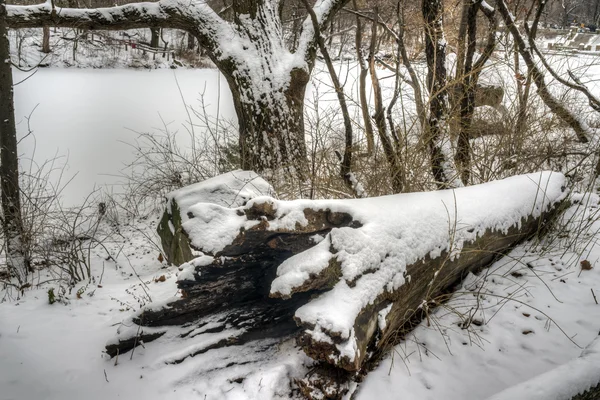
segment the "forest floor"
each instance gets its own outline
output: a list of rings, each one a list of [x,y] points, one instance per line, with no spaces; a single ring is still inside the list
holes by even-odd
[[[194,347],[219,339],[213,334],[201,332],[192,343],[165,337],[111,360],[103,351],[106,344],[116,337],[117,331],[129,329],[131,315],[143,307],[158,304],[179,294],[176,284],[179,269],[160,261],[156,228],[160,215],[156,213],[144,218],[114,218],[100,222],[97,234],[104,246],[82,241],[85,250],[90,245],[89,261],[92,274],[91,282],[81,282],[69,289],[63,283],[64,273],[56,269],[38,269],[33,277],[33,286],[21,294],[13,288],[0,286],[0,400],[75,399],[103,400],[110,399],[289,399],[294,378],[304,376],[312,362],[291,340],[278,344],[266,341],[208,351],[175,365],[167,362]],[[598,194],[571,194],[573,205],[543,239],[524,243],[477,275],[470,275],[456,290],[456,294],[396,346],[353,392],[356,399],[484,399],[576,359],[600,331],[600,241],[599,201]],[[38,102],[34,93],[45,93],[39,110],[33,115],[38,138],[24,153],[38,152],[42,162],[56,153],[57,142],[72,150],[71,171],[95,172],[76,184],[69,203],[75,203],[96,184],[111,183],[98,181],[97,165],[120,167],[128,148],[116,146],[125,125],[142,130],[152,126],[147,115],[168,106],[177,120],[185,120],[185,107],[178,104],[182,92],[173,81],[169,71],[152,72],[152,91],[136,95],[141,101],[118,102],[129,91],[138,93],[146,83],[130,71],[102,71],[109,80],[93,82],[87,72],[75,71],[81,80],[65,86],[58,78],[68,72],[48,69],[15,88],[21,135],[25,135],[24,120]],[[208,86],[213,93],[228,89],[216,83],[214,71],[202,71],[202,80],[192,71],[186,72],[199,86],[182,85],[187,100]],[[91,150],[78,160],[75,141],[90,129],[91,133],[85,144]],[[81,66],[93,67],[106,61],[91,48]],[[89,115],[83,109],[95,96],[104,99]],[[73,56],[66,47],[57,53],[57,65]],[[83,111],[65,119],[63,112],[79,105]],[[40,59],[24,54],[23,66],[37,63]],[[125,67],[132,61],[124,54],[114,66]],[[600,67],[590,68],[589,79],[600,77]],[[121,91],[99,94],[102,87],[109,89],[119,86]],[[53,289],[57,302],[49,304],[49,290]],[[230,103],[221,110],[233,115]],[[123,122],[134,113],[137,121]],[[107,125],[111,114],[117,125]],[[586,260],[592,269],[581,270]],[[157,99],[163,103],[147,103],[148,99]],[[470,317],[471,324],[464,324],[465,316]],[[174,91],[164,95],[167,85]],[[52,125],[57,131],[45,133]],[[113,175],[116,169],[102,170]],[[233,361],[239,366],[227,368]]]
[[[107,234],[102,247],[96,246],[91,251],[92,282],[76,284],[72,289],[61,289],[58,271],[45,269],[37,271],[34,283],[48,281],[21,294],[9,288],[0,293],[0,399],[101,399],[124,398],[168,399],[189,398],[212,399],[255,399],[288,398],[293,379],[307,372],[312,362],[290,341],[274,346],[266,341],[212,350],[177,364],[168,364],[169,360],[203,342],[214,340],[213,334],[200,335],[192,341],[160,339],[111,360],[103,351],[106,343],[114,339],[118,330],[128,329],[130,315],[142,307],[162,302],[179,294],[176,285],[178,268],[167,266],[158,260],[159,251],[151,241],[158,217],[112,225],[101,222],[99,231]],[[600,295],[599,196],[572,194],[576,203],[565,213],[561,222],[541,240],[524,243],[478,275],[469,275],[449,302],[436,310],[393,350],[359,387],[355,395],[357,399],[391,398],[422,399],[483,399],[576,358],[600,332],[600,306],[595,301]],[[48,291],[53,287],[57,301],[50,305]],[[581,261],[588,261],[592,270],[582,269]],[[465,328],[465,316],[471,316],[472,323]],[[223,368],[233,362],[241,364],[233,368]],[[235,376],[248,377],[239,383]]]

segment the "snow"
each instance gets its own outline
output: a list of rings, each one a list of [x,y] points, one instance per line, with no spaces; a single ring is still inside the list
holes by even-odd
[[[196,248],[213,254],[221,250],[233,241],[242,227],[248,228],[260,222],[256,221],[251,222],[245,221],[243,212],[241,216],[236,209],[244,205],[253,198],[268,195],[274,195],[274,190],[271,185],[255,173],[250,171],[235,170],[177,190],[167,195],[167,210],[171,211],[173,206],[177,204],[182,221],[182,227],[190,239],[192,245]],[[186,272],[183,276],[188,277],[190,272]]]
[[[590,224],[580,236],[581,247],[569,249],[564,243],[526,243],[476,276],[470,274],[447,307],[431,312],[432,327],[422,322],[360,385],[352,384],[358,399],[388,398],[399,395],[412,399],[453,399],[478,400],[493,396],[514,385],[527,382],[510,390],[505,398],[530,398],[533,389],[545,393],[563,393],[571,387],[591,385],[598,376],[598,340],[579,358],[582,351],[559,330],[555,322],[582,347],[596,339],[600,326],[600,308],[594,302],[589,288],[600,294],[600,248],[596,245],[600,224],[596,217],[600,198],[596,195],[573,194],[570,199],[574,204],[564,217],[568,225],[560,225],[557,232],[578,236],[577,227],[593,218]],[[139,279],[129,274],[131,270],[122,254],[138,254],[132,260],[155,305],[174,296],[178,270],[174,267],[163,269],[153,253],[146,254],[138,247],[143,243],[135,229],[121,232],[126,238],[113,244],[115,253],[125,246],[116,263],[104,261],[105,253],[94,254],[92,267],[97,279],[103,262],[106,266],[101,286],[93,285],[77,300],[74,289],[67,305],[47,303],[47,285],[27,291],[21,300],[0,303],[0,383],[3,399],[69,399],[83,396],[91,400],[114,398],[179,399],[199,397],[209,400],[232,399],[288,399],[291,381],[307,374],[312,362],[294,344],[293,340],[278,344],[267,340],[209,350],[209,346],[219,340],[240,334],[226,327],[220,334],[209,333],[223,325],[216,315],[199,328],[170,327],[162,338],[119,357],[117,365],[101,354],[104,344],[114,341],[117,328],[125,338],[138,328],[130,325],[131,315],[122,304],[138,305],[131,293],[142,293]],[[481,310],[473,314],[485,324],[465,329],[458,327],[462,320],[451,309],[467,313],[477,307],[477,293]],[[579,275],[579,261],[585,257],[594,268]],[[188,355],[189,351],[200,352],[178,364],[164,364]],[[166,282],[154,282],[153,278],[165,274]],[[146,333],[161,328],[143,328]],[[183,333],[192,339],[181,339]],[[526,329],[534,332],[524,336]]]
[[[478,275],[470,274],[458,288],[449,302],[430,313],[430,327],[425,320],[392,350],[375,371],[371,372],[359,387],[356,399],[386,398],[391,393],[403,393],[407,398],[423,400],[450,399],[478,400],[483,399],[567,399],[572,394],[598,383],[598,334],[600,330],[600,307],[595,303],[591,291],[600,292],[600,248],[596,243],[600,230],[597,195],[574,194],[570,198],[572,204],[554,231],[541,242],[534,241],[521,245]],[[579,261],[586,259],[592,264],[592,270],[582,272]],[[470,314],[477,323],[465,329],[463,324]],[[583,348],[589,345],[586,356],[580,358]]]
[[[199,397],[206,400],[271,399],[287,399],[291,381],[306,374],[312,362],[291,340],[280,342],[268,339],[211,350],[211,345],[238,336],[244,331],[229,328],[217,315],[207,319],[201,327],[142,328],[144,333],[166,331],[163,337],[111,360],[103,352],[105,344],[137,334],[139,328],[130,321],[142,306],[159,306],[172,300],[177,291],[175,285],[178,271],[176,267],[166,267],[156,260],[156,249],[144,240],[139,231],[144,226],[138,223],[135,227],[122,226],[120,239],[105,243],[115,260],[107,260],[105,251],[92,250],[92,269],[95,279],[78,299],[75,292],[86,285],[80,284],[63,295],[65,303],[48,304],[47,288],[56,287],[53,282],[29,290],[20,299],[5,297],[9,293],[3,287],[0,292],[0,399],[5,400],[40,399],[51,400],[86,398],[91,400],[122,399],[174,400]],[[44,281],[53,276],[43,269],[36,280]],[[150,235],[155,229],[157,220],[143,230]],[[129,260],[141,278],[133,275]],[[166,276],[164,282],[155,279],[162,275]],[[102,224],[101,230],[110,228]],[[199,353],[191,358],[190,353]],[[150,303],[146,291],[152,299]]]
[[[215,318],[187,331],[178,327],[170,328],[164,337],[119,357],[118,365],[101,353],[105,344],[135,333],[138,327],[131,325],[131,314],[144,306],[158,309],[179,296],[174,282],[194,278],[195,266],[213,261],[210,256],[195,259],[181,271],[159,264],[155,247],[145,245],[138,231],[134,228],[113,240],[115,261],[106,260],[106,252],[93,252],[92,265],[96,280],[78,300],[75,294],[80,285],[64,295],[67,304],[47,304],[47,291],[52,282],[27,290],[22,298],[0,302],[0,399],[59,399],[86,398],[92,400],[145,398],[149,400],[189,398],[214,399],[288,399],[292,382],[308,373],[312,362],[291,340],[280,343],[267,340],[209,350],[214,341],[240,335]],[[574,193],[569,200],[576,202],[564,219],[582,213],[550,235],[568,235],[562,240],[526,243],[477,276],[471,274],[447,306],[431,312],[432,327],[422,323],[359,385],[350,383],[358,399],[401,397],[412,399],[457,399],[551,398],[590,386],[598,376],[598,339],[584,353],[561,332],[558,325],[582,348],[598,336],[600,315],[590,289],[600,298],[600,252],[597,245],[600,224],[597,217],[598,195]],[[31,123],[36,135],[20,143],[20,151],[29,156],[35,148],[38,164],[57,154],[69,154],[69,173],[80,172],[63,196],[75,205],[95,186],[120,182],[113,177],[131,157],[131,149],[120,141],[135,138],[125,127],[145,132],[162,123],[157,113],[178,130],[187,118],[173,75],[180,81],[186,102],[193,104],[199,92],[221,93],[209,102],[215,116],[217,102],[224,117],[234,117],[229,91],[216,71],[157,71],[40,69],[36,76],[15,87],[20,134],[26,134],[25,118],[39,102]],[[367,272],[366,265],[381,264],[380,247],[367,245],[385,238],[338,229],[334,235],[313,236],[314,242],[348,246],[343,256],[345,277],[335,289],[342,295],[351,290],[345,280]],[[320,247],[279,268],[289,280],[287,287],[294,287],[328,263],[333,254]],[[298,209],[314,203],[300,201],[293,204],[274,201],[280,220],[272,229],[292,229],[306,223]],[[444,208],[446,224],[418,226],[427,235],[448,231],[450,218],[463,231],[468,221],[455,216],[453,195]],[[367,227],[373,211],[351,203],[323,201],[320,206],[351,213]],[[401,215],[419,216],[430,204],[419,204],[419,197],[413,197],[412,212],[390,202],[375,203],[398,221]],[[330,310],[325,309],[311,333],[316,340],[328,341],[325,331]],[[238,216],[216,207],[212,210],[214,221],[235,222]],[[461,329],[464,318],[450,311],[453,307],[485,323]],[[340,67],[349,83],[356,82],[356,71],[346,65]],[[355,303],[339,301],[337,311],[352,313]],[[164,365],[191,352],[205,351],[178,364]],[[416,227],[399,227],[386,233],[395,238]],[[391,278],[395,288],[411,278],[398,273]],[[578,262],[588,259],[594,268],[581,273]],[[351,353],[354,342],[347,339],[340,351]],[[320,74],[308,90],[309,95],[318,91]],[[415,237],[407,246],[418,253],[420,244]],[[215,250],[232,238],[227,237],[215,241]],[[16,83],[29,75],[15,71]],[[491,209],[488,224],[501,210]],[[581,57],[571,60],[582,65],[590,61]],[[236,233],[241,225],[233,223],[228,231]],[[438,256],[445,247],[442,243],[432,253]],[[53,278],[41,270],[39,280]],[[485,205],[485,198],[476,197],[473,202]],[[141,281],[145,284],[152,301],[145,296]],[[379,324],[385,323],[385,310],[380,313]],[[0,299],[6,299],[6,289],[0,289]],[[177,139],[185,146],[187,133]],[[454,251],[460,251],[461,241],[456,240]],[[132,274],[131,267],[140,274],[140,281]],[[166,274],[165,283],[153,280]],[[336,98],[334,93],[326,93],[325,98]],[[221,334],[208,332],[223,327]],[[184,332],[195,338],[181,339]],[[414,107],[407,94],[408,107]],[[104,279],[98,283],[101,269]],[[518,212],[509,219],[517,220]]]
[[[393,304],[389,304],[388,306],[381,310],[378,314],[378,326],[381,331],[384,331],[387,325],[387,321],[386,318],[389,313],[391,310]]]
[[[488,229],[505,231],[512,226],[518,226],[522,219],[530,215],[537,217],[551,205],[565,197],[563,176],[559,173],[544,172],[509,178],[477,186],[429,193],[416,193],[352,200],[276,202],[277,216],[285,217],[303,208],[324,209],[347,212],[364,225],[359,228],[334,228],[322,242],[305,252],[289,258],[278,268],[277,275],[271,286],[271,292],[288,296],[312,275],[317,275],[330,265],[334,257],[341,266],[342,279],[329,291],[297,310],[295,318],[348,340],[352,339],[351,332],[359,312],[384,292],[398,289],[405,281],[406,266],[426,256],[439,257],[443,250],[458,256],[464,242],[474,240]],[[279,226],[274,220],[271,225],[274,230]]]
[[[503,391],[489,398],[488,400],[509,400],[516,399],[545,400],[556,400],[569,399],[599,384],[600,368],[600,336],[585,348],[580,357],[534,378]]]
[[[191,207],[198,203],[208,203],[227,208],[236,208],[244,205],[253,198],[261,196],[274,195],[275,192],[271,185],[253,171],[235,170],[185,187],[169,193],[166,197],[169,206],[176,202],[180,210],[183,222],[189,220],[188,214],[191,210]]]
[[[183,264],[180,266],[181,272],[177,276],[177,281],[193,281],[199,273],[196,271],[197,267],[202,267],[211,264],[214,260],[214,258],[209,256],[201,255],[188,262]]]

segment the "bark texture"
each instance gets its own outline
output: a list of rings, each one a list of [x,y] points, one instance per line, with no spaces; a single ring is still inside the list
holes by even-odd
[[[430,152],[431,166],[435,181],[439,188],[460,187],[462,183],[455,167],[452,146],[449,135],[449,121],[448,88],[446,65],[446,49],[447,45],[443,27],[443,0],[422,0],[422,10],[425,26],[425,49],[428,69],[427,80],[427,87],[429,91],[429,111],[425,133]]]
[[[7,261],[11,272],[18,278],[20,282],[24,282],[30,269],[30,261],[26,249],[26,238],[23,231],[20,196],[16,128],[14,112],[14,99],[13,82],[6,15],[5,0],[0,0],[0,182],[2,209],[2,225],[6,247]]]

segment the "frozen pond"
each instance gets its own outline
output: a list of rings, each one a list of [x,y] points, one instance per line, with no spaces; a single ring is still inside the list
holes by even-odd
[[[230,92],[224,78],[215,70],[117,70],[69,69],[52,68],[38,70],[37,74],[15,87],[15,109],[19,136],[23,137],[28,131],[27,118],[31,113],[30,126],[33,133],[19,143],[19,150],[23,167],[28,170],[31,156],[37,164],[58,156],[63,156],[58,165],[64,164],[68,160],[68,165],[63,182],[77,174],[63,193],[63,199],[69,204],[80,202],[95,186],[114,185],[123,180],[117,176],[125,165],[133,159],[132,148],[126,143],[132,143],[138,135],[133,131],[146,132],[161,128],[163,119],[172,131],[178,130],[181,137],[189,137],[183,126],[187,118],[183,98],[189,106],[199,107],[201,93],[205,93],[205,100],[209,114],[216,116],[218,111],[222,118],[235,118]],[[30,75],[14,69],[14,79],[17,83]]]

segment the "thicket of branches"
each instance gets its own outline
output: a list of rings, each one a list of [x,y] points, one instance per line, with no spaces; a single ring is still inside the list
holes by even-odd
[[[551,25],[597,24],[600,1],[487,1],[480,0],[446,1],[338,1],[333,14],[324,17],[313,3],[306,0],[266,2],[208,1],[214,17],[243,28],[245,15],[260,14],[266,4],[275,4],[283,41],[292,54],[305,50],[308,74],[314,69],[326,70],[331,79],[312,73],[315,83],[311,98],[304,98],[307,77],[291,70],[290,93],[285,92],[288,110],[297,111],[299,101],[301,121],[283,121],[277,110],[270,116],[263,95],[243,91],[270,76],[238,77],[244,67],[220,58],[219,47],[180,20],[181,29],[153,19],[131,22],[146,37],[148,47],[176,52],[179,58],[187,53],[206,54],[226,76],[234,95],[239,124],[211,120],[202,105],[190,106],[187,128],[192,134],[192,145],[181,147],[172,132],[143,133],[133,147],[137,157],[126,173],[131,188],[125,209],[136,211],[145,199],[155,203],[165,192],[234,168],[253,168],[270,176],[282,197],[359,197],[469,185],[542,169],[560,170],[577,182],[590,183],[600,173],[597,150],[600,102],[587,86],[584,64],[571,68],[568,57],[543,52],[543,36],[570,33],[553,29]],[[55,7],[83,8],[112,7],[131,2],[57,1],[24,22],[8,9],[7,25],[18,29],[44,25],[31,35],[42,38],[40,52],[55,52],[48,39],[54,24],[70,30],[76,40],[68,43],[75,55],[77,41],[91,41],[103,27],[103,20],[71,20],[67,12],[60,16]],[[28,224],[21,222],[3,227],[7,253],[18,251],[28,260],[25,266],[11,266],[11,274],[25,281],[33,256]],[[282,138],[280,148],[259,149],[277,142],[280,127],[287,127],[291,132],[301,126],[302,138],[290,134],[293,146]],[[336,92],[336,106],[324,106],[326,93]],[[5,210],[3,222],[27,218]],[[31,197],[22,188],[24,203]],[[106,37],[124,37],[118,31]],[[305,38],[312,29],[315,38]],[[254,102],[254,108],[240,103]],[[14,59],[20,49],[12,49]],[[32,0],[18,4],[37,4]],[[22,243],[8,240],[18,237]]]

